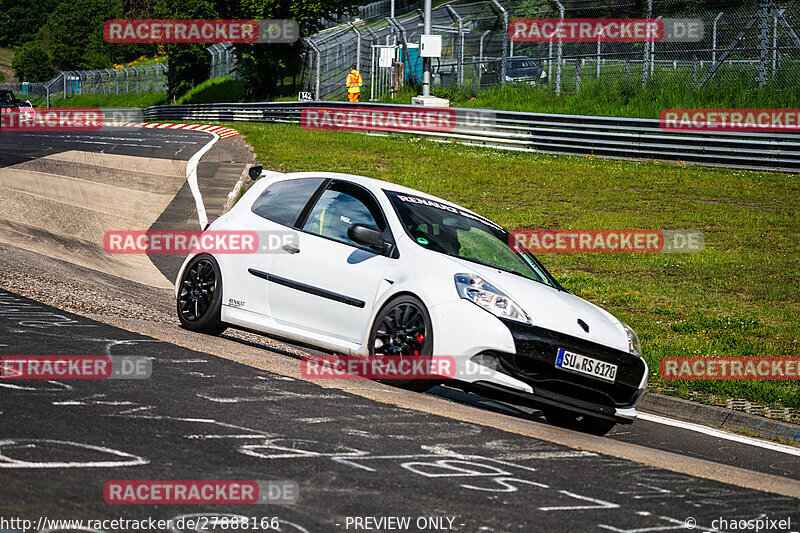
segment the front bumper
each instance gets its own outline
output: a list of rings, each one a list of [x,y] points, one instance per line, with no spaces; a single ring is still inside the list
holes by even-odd
[[[501,396],[510,401],[520,401],[537,406],[555,406],[623,423],[631,423],[636,417],[635,405],[646,388],[648,369],[644,360],[629,353],[565,334],[534,326],[503,320],[513,336],[516,354],[486,350],[471,359],[478,364],[492,367],[495,371],[512,377],[531,387],[531,393],[485,381],[477,381],[471,384],[471,389],[482,389],[495,397]],[[618,365],[616,381],[612,383],[565,371],[555,366],[557,352],[559,348]]]

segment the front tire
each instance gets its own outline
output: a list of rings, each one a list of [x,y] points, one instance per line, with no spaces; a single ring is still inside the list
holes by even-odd
[[[429,357],[433,354],[433,334],[430,316],[424,304],[416,297],[409,295],[402,295],[392,299],[383,306],[377,315],[369,336],[369,357],[392,356]],[[436,380],[426,379],[391,379],[380,381],[407,389],[421,392],[429,389],[437,384]]]
[[[227,325],[221,321],[222,281],[219,265],[211,255],[203,254],[195,257],[187,265],[181,278],[177,302],[177,312],[182,327],[189,330],[212,335],[218,335],[227,329]]]
[[[600,436],[607,434],[617,424],[613,421],[585,415],[554,407],[542,409],[547,422],[552,425]]]

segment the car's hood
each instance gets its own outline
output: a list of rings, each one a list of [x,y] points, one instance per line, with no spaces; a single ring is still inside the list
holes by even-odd
[[[507,76],[512,77],[537,76],[539,72],[539,68],[535,67],[525,67],[527,68],[513,69],[507,69]]]
[[[460,272],[477,274],[502,291],[526,312],[531,319],[533,325],[556,331],[625,351],[629,349],[627,334],[618,319],[603,309],[574,295],[510,273],[461,259],[450,257],[464,269]],[[577,321],[582,320],[588,327],[588,333]]]

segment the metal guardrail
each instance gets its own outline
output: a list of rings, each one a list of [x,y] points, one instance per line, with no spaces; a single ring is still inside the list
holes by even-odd
[[[592,155],[620,159],[681,161],[707,166],[800,173],[800,134],[718,132],[712,133],[668,133],[661,130],[657,119],[648,119],[531,113],[462,108],[453,108],[456,114],[456,127],[449,131],[410,131],[401,133],[426,136],[433,139],[505,149],[560,154]],[[163,105],[147,108],[143,114],[145,121],[237,121],[299,124],[302,109],[309,107],[322,107],[346,109],[354,106],[380,108],[407,107],[394,104],[316,102],[285,102],[228,104]]]

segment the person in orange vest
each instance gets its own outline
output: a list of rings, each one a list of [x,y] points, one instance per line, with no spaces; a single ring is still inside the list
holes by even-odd
[[[346,84],[348,95],[348,102],[359,103],[360,88],[363,84],[363,80],[355,64],[353,64],[349,73],[346,78]]]

